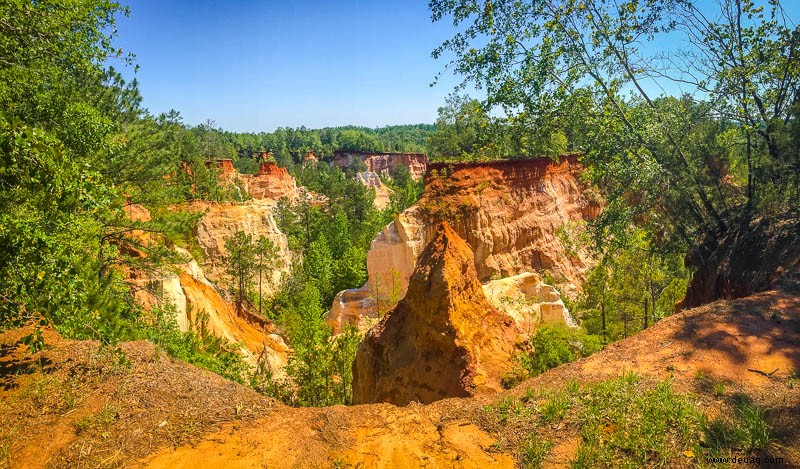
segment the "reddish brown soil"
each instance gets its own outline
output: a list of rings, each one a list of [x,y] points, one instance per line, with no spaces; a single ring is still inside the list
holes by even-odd
[[[425,406],[396,407],[386,404],[345,407],[291,409],[210,373],[167,358],[146,342],[124,344],[131,368],[115,366],[109,357],[97,353],[97,343],[64,340],[49,332],[50,349],[38,355],[29,355],[18,342],[24,331],[15,330],[0,335],[0,465],[15,467],[143,466],[168,467],[512,467],[515,441],[527,435],[512,425],[499,425],[481,406],[504,396],[444,400]],[[677,391],[695,394],[697,403],[708,416],[724,411],[733,393],[746,393],[765,409],[773,431],[773,442],[766,452],[785,459],[791,467],[800,465],[800,382],[794,380],[800,367],[800,297],[773,291],[734,301],[721,301],[665,318],[646,331],[612,345],[596,355],[556,369],[525,382],[507,394],[520,397],[530,388],[559,388],[570,380],[595,381],[633,370],[647,379],[671,377]],[[545,466],[559,466],[571,461],[580,442],[574,427],[555,425],[542,430],[557,443]],[[726,382],[726,393],[716,396],[709,383]]]

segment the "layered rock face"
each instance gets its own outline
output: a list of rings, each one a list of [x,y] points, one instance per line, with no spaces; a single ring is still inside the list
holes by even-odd
[[[529,272],[548,270],[569,293],[578,289],[592,263],[585,250],[580,247],[571,252],[559,241],[559,231],[572,224],[584,222],[597,216],[602,208],[601,201],[586,190],[579,179],[583,167],[572,154],[556,162],[548,158],[453,164],[434,163],[429,165],[424,193],[419,202],[402,213],[378,234],[373,241],[367,257],[368,281],[361,289],[339,293],[327,321],[336,329],[345,323],[357,324],[359,317],[373,315],[380,310],[380,304],[391,300],[390,296],[402,297],[418,257],[432,234],[438,221],[447,221],[473,250],[478,279],[483,282]]]
[[[502,313],[512,318],[525,339],[531,335],[540,323],[559,324],[565,324],[570,327],[577,327],[577,324],[570,314],[557,289],[545,283],[537,273],[526,272],[515,276],[494,280],[483,285],[483,291],[490,303]]]
[[[499,377],[510,369],[518,331],[512,320],[498,312],[487,300],[477,278],[472,250],[446,222],[438,225],[432,240],[421,255],[405,297],[367,333],[358,350],[354,364],[353,398],[355,403],[387,402],[402,405],[413,401],[428,403],[447,397],[469,396],[481,391],[500,390]]]
[[[290,200],[294,200],[298,198],[298,190],[295,179],[290,175],[285,167],[280,167],[272,162],[262,162],[259,166],[259,172],[255,175],[238,175],[249,195],[254,199],[265,199],[278,200],[284,197]]]
[[[239,315],[232,304],[226,300],[213,284],[206,278],[204,272],[188,252],[180,248],[175,249],[186,259],[186,263],[177,265],[172,269],[156,273],[147,273],[139,271],[129,272],[127,282],[134,286],[134,298],[148,310],[158,306],[173,305],[175,313],[175,318],[180,330],[185,332],[194,327],[198,329],[202,323],[208,332],[231,343],[240,344],[240,352],[250,364],[255,365],[260,355],[272,369],[280,375],[288,360],[288,348],[281,337],[276,334],[273,325],[256,318]]]
[[[250,235],[255,239],[263,235],[275,244],[282,265],[265,274],[263,281],[263,294],[268,295],[279,281],[282,274],[290,269],[291,258],[286,237],[279,229],[273,215],[278,199],[285,197],[293,201],[302,195],[293,178],[285,169],[269,162],[261,163],[258,175],[241,175],[234,169],[229,159],[208,163],[217,169],[220,181],[244,186],[254,199],[241,203],[221,203],[198,201],[185,205],[173,207],[174,210],[198,212],[203,213],[196,227],[195,237],[202,251],[202,267],[187,250],[175,248],[188,261],[156,272],[126,271],[128,283],[132,286],[136,300],[147,309],[168,304],[174,305],[177,324],[183,332],[198,326],[202,316],[208,331],[214,335],[240,345],[242,355],[253,365],[261,356],[278,376],[282,373],[288,358],[288,349],[271,324],[244,311],[238,311],[226,298],[224,287],[228,281],[225,271],[226,241],[240,231]],[[128,205],[126,211],[132,220],[149,220],[149,212],[142,206]],[[133,232],[136,236],[147,238],[148,234]],[[258,279],[253,278],[253,287],[257,287]]]
[[[354,160],[359,159],[366,164],[368,171],[388,176],[401,166],[407,167],[412,177],[416,180],[420,179],[425,173],[428,162],[427,155],[420,153],[375,153],[359,152],[337,151],[334,154],[331,164],[342,169],[352,167]]]
[[[208,277],[217,282],[223,282],[227,279],[224,271],[226,254],[225,241],[240,231],[250,235],[255,239],[263,235],[272,241],[278,250],[278,256],[281,260],[282,265],[270,272],[271,280],[276,285],[282,272],[287,272],[291,265],[291,255],[286,237],[279,229],[274,217],[275,201],[270,199],[254,199],[241,204],[205,202],[193,204],[192,209],[205,211],[196,228],[196,239],[203,250],[204,258],[203,266]]]
[[[726,231],[706,241],[687,255],[686,264],[695,271],[683,301],[677,305],[679,309],[696,307],[723,298],[740,298],[776,287],[780,283],[797,285],[800,278],[800,221],[790,216],[782,218],[762,218],[729,222]]]
[[[228,179],[238,173],[235,169],[233,165],[233,160],[225,158],[225,159],[208,160],[204,163],[207,168],[215,170],[219,178]]]

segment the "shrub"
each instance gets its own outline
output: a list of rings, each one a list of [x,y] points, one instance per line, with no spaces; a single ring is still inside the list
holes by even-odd
[[[516,360],[518,365],[511,373],[503,377],[504,384],[515,383],[529,376],[535,376],[555,367],[590,355],[601,349],[601,343],[599,337],[587,334],[581,329],[568,328],[564,326],[546,325],[539,328],[530,341],[530,349],[518,356]]]

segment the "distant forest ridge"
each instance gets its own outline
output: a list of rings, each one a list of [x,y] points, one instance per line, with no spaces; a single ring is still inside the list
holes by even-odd
[[[305,127],[293,128],[279,128],[273,132],[241,133],[222,131],[223,141],[233,147],[238,157],[249,157],[258,152],[271,152],[277,162],[293,157],[297,159],[305,156],[308,152],[313,151],[318,159],[329,160],[336,151],[389,152],[402,152],[423,153],[427,151],[427,141],[436,129],[436,124],[411,124],[409,125],[394,125],[377,128],[371,128],[351,125],[318,129],[309,129]]]

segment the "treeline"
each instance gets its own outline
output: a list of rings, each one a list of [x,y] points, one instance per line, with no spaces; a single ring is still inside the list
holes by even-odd
[[[354,126],[330,127],[321,129],[293,128],[279,128],[273,132],[249,133],[229,132],[218,130],[224,142],[234,149],[239,158],[245,160],[257,152],[269,152],[280,166],[290,166],[301,162],[309,152],[314,151],[317,158],[321,160],[329,160],[337,150],[373,152],[425,152],[427,139],[436,127],[430,124],[388,126],[374,129]],[[247,173],[252,166],[247,162],[241,162],[241,168]]]

